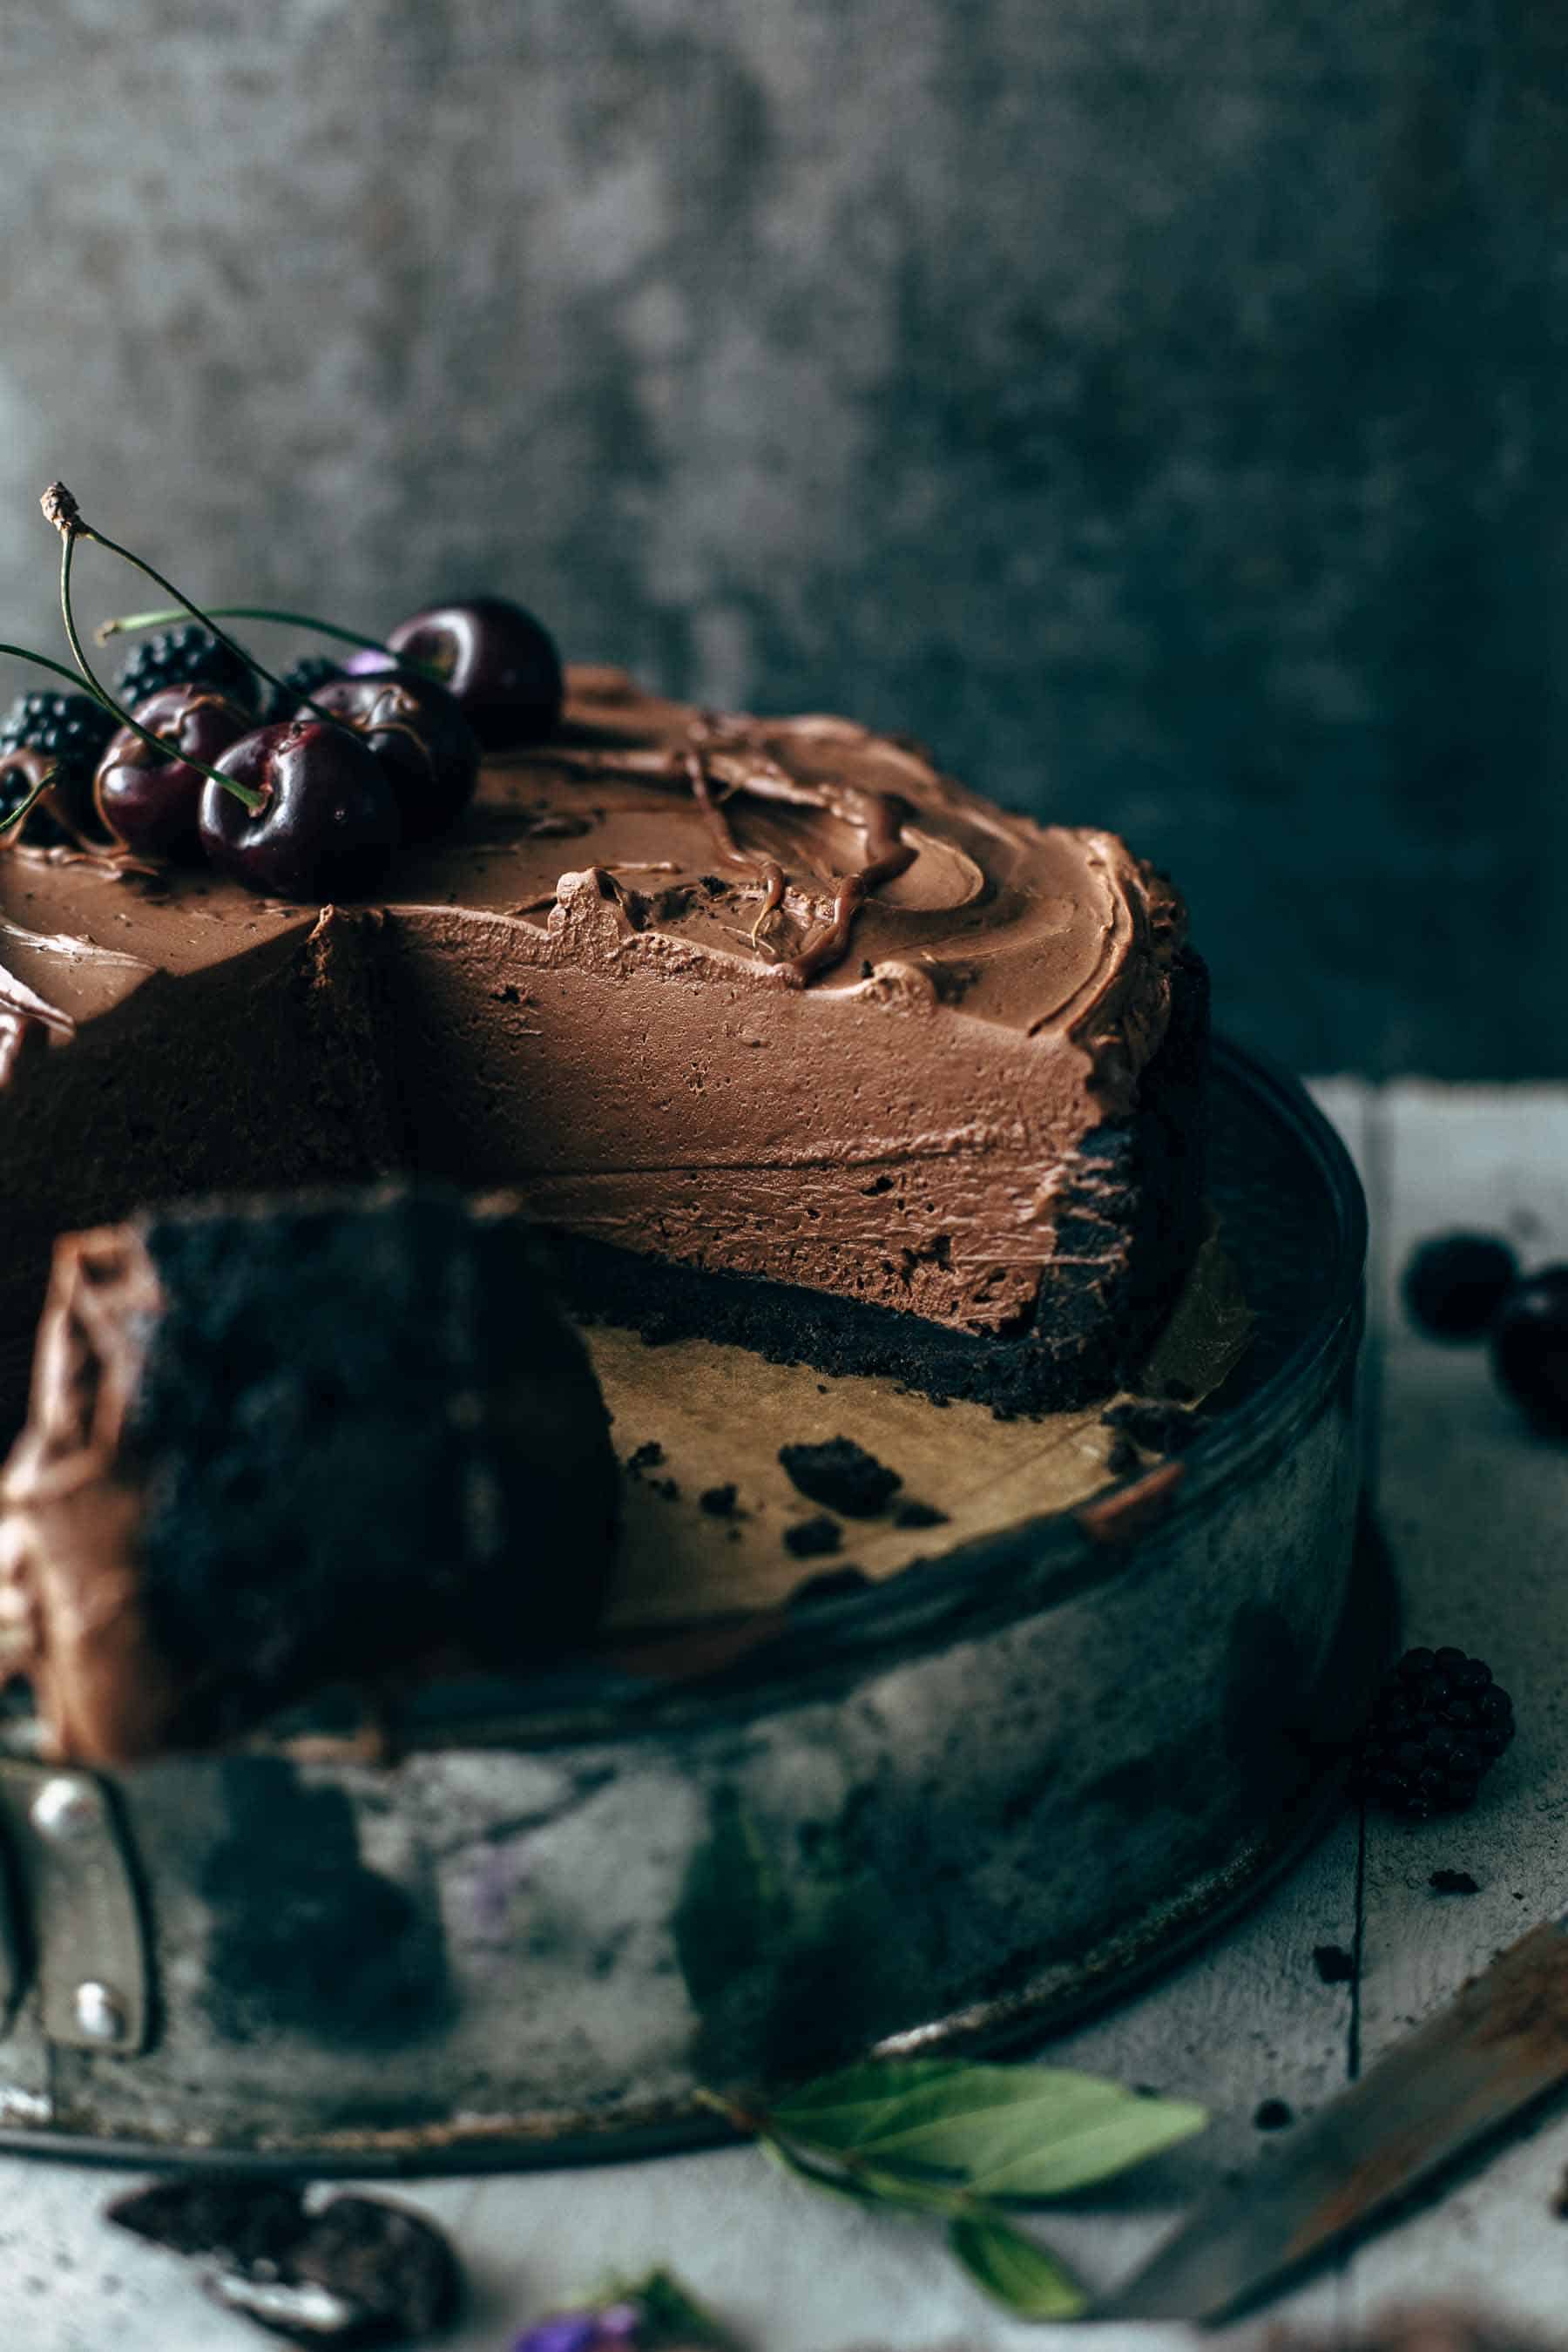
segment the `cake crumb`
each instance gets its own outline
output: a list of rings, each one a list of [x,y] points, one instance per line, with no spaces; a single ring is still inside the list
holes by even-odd
[[[1264,2100],[1257,2109],[1253,2119],[1256,2129],[1267,2132],[1277,2131],[1289,2126],[1295,2119],[1293,2111],[1286,2102],[1276,2097]]]
[[[895,1506],[893,1513],[894,1525],[900,1528],[922,1528],[948,1523],[950,1515],[933,1505],[912,1497],[905,1497]]]
[[[1479,1883],[1471,1874],[1449,1868],[1440,1868],[1431,1872],[1428,1883],[1434,1892],[1445,1895],[1477,1895],[1480,1890]]]
[[[663,1445],[657,1441],[647,1441],[637,1447],[627,1459],[626,1468],[635,1476],[640,1476],[645,1471],[660,1466],[665,1459]]]
[[[720,1518],[731,1519],[738,1516],[738,1489],[736,1484],[731,1481],[706,1488],[699,1496],[700,1508],[708,1515]]]
[[[902,1482],[900,1475],[886,1467],[852,1439],[841,1435],[824,1442],[786,1444],[779,1449],[778,1460],[794,1485],[811,1500],[851,1517],[874,1517],[885,1512]]]
[[[834,1552],[840,1549],[843,1535],[837,1521],[826,1514],[820,1514],[785,1528],[784,1540],[787,1549],[796,1558],[808,1558]]]
[[[1355,1972],[1353,1955],[1336,1944],[1324,1944],[1314,1948],[1313,1958],[1318,1975],[1325,1985],[1335,1985],[1353,1981]]]

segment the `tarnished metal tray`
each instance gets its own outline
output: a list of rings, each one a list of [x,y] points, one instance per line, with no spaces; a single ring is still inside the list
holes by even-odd
[[[1361,1464],[1356,1389],[1365,1226],[1360,1186],[1338,1140],[1299,1088],[1224,1045],[1217,1050],[1213,1196],[1258,1323],[1254,1340],[1196,1445],[1102,1507],[1053,1512],[950,1549],[878,1584],[791,1609],[700,1678],[633,1673],[621,1662],[534,1686],[456,1684],[422,1696],[394,1765],[361,1758],[328,1715],[246,1752],[100,1776],[58,1772],[27,1758],[23,1723],[1,1757],[0,2145],[145,2160],[242,2157],[321,2171],[455,2168],[627,2154],[705,2135],[696,2087],[779,2081],[869,2049],[964,2050],[1046,2032],[1183,1949],[1297,1853],[1335,1801],[1344,1737],[1383,1655],[1387,1596],[1355,1540]]]

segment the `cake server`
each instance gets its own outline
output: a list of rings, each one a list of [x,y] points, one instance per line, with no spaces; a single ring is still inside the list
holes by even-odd
[[[1088,2316],[1096,2320],[1150,2319],[1216,2321],[1256,2301],[1522,2113],[1568,2079],[1568,1918],[1541,1924],[1503,1953],[1431,2020],[1398,2042],[1361,2081],[1293,2133],[1289,2143],[1238,2189],[1219,2193],[1205,2202],[1130,2283],[1097,2304]]]

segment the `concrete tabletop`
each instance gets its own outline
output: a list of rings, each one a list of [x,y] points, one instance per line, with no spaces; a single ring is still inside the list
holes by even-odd
[[[1268,2158],[1289,2135],[1254,2124],[1265,2100],[1306,2117],[1524,1927],[1568,1900],[1568,1450],[1531,1437],[1491,1382],[1483,1353],[1424,1341],[1402,1317],[1396,1276],[1415,1238],[1464,1222],[1510,1234],[1528,1265],[1568,1255],[1568,1088],[1459,1088],[1327,1081],[1315,1089],[1362,1165],[1374,1214],[1371,1349],[1373,1494],[1403,1586],[1408,1642],[1456,1643],[1485,1657],[1515,1696],[1520,1735],[1468,1816],[1415,1826],[1348,1813],[1291,1876],[1236,1926],[1148,1991],[1050,2046],[1050,2058],[1205,2102],[1216,2120],[1205,2137],[1039,2230],[1096,2288],[1108,2285],[1143,2256],[1207,2185]],[[1071,2331],[1007,2325],[965,2284],[926,2224],[862,2214],[783,2179],[756,2154],[742,2150],[634,2165],[399,2188],[452,2232],[470,2274],[471,2304],[449,2352],[506,2352],[518,2329],[604,2274],[668,2263],[759,2352],[1066,2346]],[[255,2352],[270,2339],[205,2301],[192,2269],[103,2225],[101,2205],[134,2176],[32,2159],[0,2159],[0,2346],[36,2352]],[[1552,2211],[1568,2161],[1568,2116],[1559,2108],[1428,2206],[1266,2315],[1205,2342],[1257,2352],[1281,2319],[1345,2326],[1414,2297],[1464,2296],[1550,2327],[1568,2315],[1568,2224]],[[1118,2326],[1094,2332],[1094,2352],[1174,2352],[1197,2341],[1184,2327]],[[1324,1984],[1312,1955],[1330,1943],[1357,1956],[1351,1982]],[[1473,1874],[1479,1895],[1441,1897],[1428,1885],[1439,1866]]]

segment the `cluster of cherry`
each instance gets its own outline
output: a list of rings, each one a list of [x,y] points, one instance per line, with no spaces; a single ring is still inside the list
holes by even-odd
[[[70,551],[77,537],[130,554],[81,522],[72,501],[58,512],[45,500],[65,540],[61,605],[83,692],[25,694],[0,724],[0,845],[52,836],[170,863],[206,862],[258,889],[288,899],[350,898],[374,887],[400,845],[427,841],[451,827],[473,794],[481,754],[542,740],[558,722],[563,686],[560,659],[549,634],[522,608],[499,597],[448,604],[412,615],[380,643],[306,616],[247,606],[132,614],[99,635],[174,623],[132,658],[112,694],[91,669],[70,608]],[[311,658],[276,677],[219,624],[228,618],[293,622],[354,646],[340,663]],[[4,648],[71,679],[64,666],[20,647]]]

